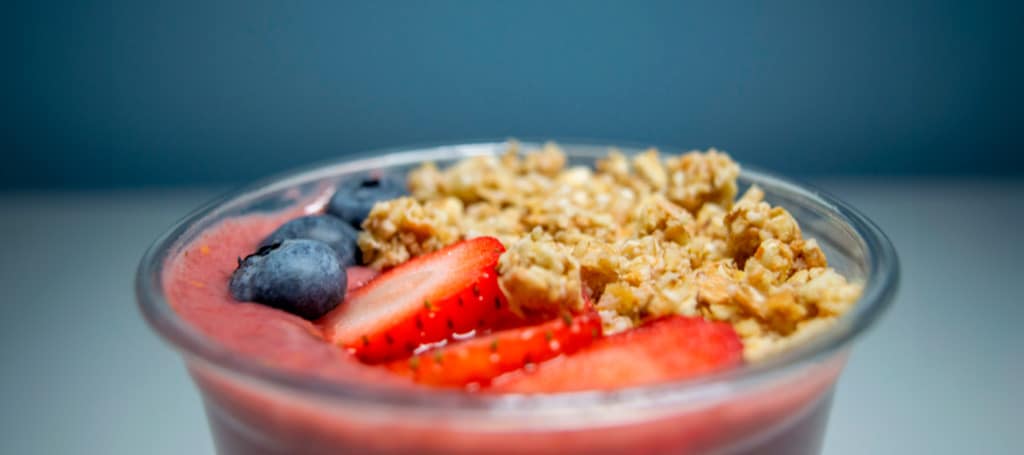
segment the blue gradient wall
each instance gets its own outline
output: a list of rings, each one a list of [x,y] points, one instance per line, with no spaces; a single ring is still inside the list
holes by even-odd
[[[98,187],[242,181],[304,163],[371,148],[482,137],[580,137],[727,149],[741,160],[788,173],[926,173],[1021,174],[1022,166],[1020,7],[1010,2],[903,1],[710,3],[666,2],[299,2],[138,0],[102,2],[36,2],[8,7],[3,19],[9,66],[3,72],[4,101],[2,111],[4,166],[0,166],[0,187]]]

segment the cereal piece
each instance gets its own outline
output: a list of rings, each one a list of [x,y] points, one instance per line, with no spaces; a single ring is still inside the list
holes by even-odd
[[[632,178],[629,162],[621,152],[615,149],[611,150],[606,158],[597,160],[595,167],[602,173],[610,176],[619,182],[631,182]]]
[[[592,184],[593,172],[588,168],[580,166],[576,166],[570,168],[556,176],[556,183],[563,185],[567,185],[573,187],[584,187]]]
[[[362,225],[363,231],[359,233],[358,243],[362,252],[364,263],[377,270],[392,267],[408,260],[413,257],[438,250],[461,239],[462,235],[459,225],[463,207],[459,200],[452,198],[434,199],[421,204],[408,196],[392,200],[380,202],[375,205]]]
[[[685,247],[689,256],[691,269],[697,269],[702,267],[707,264],[713,263],[727,258],[726,253],[726,244],[725,240],[720,239],[703,235],[697,235],[692,237]]]
[[[428,162],[423,164],[419,167],[409,172],[407,179],[407,184],[410,190],[410,194],[418,200],[423,201],[442,196],[443,176],[434,163]]]
[[[549,177],[556,176],[563,168],[566,162],[566,158],[564,154],[554,143],[547,143],[540,151],[526,155],[522,163],[523,173],[538,173]]]
[[[613,241],[617,235],[618,225],[614,217],[610,214],[590,209],[592,203],[592,196],[588,191],[563,186],[552,192],[531,200],[526,213],[521,220],[529,229],[540,228],[547,232],[557,232],[563,230],[576,229],[594,236]]]
[[[774,332],[786,335],[791,334],[796,328],[796,324],[805,319],[807,319],[810,314],[808,307],[803,304],[792,291],[783,291],[769,296],[764,303],[763,316]]]
[[[736,203],[742,203],[755,204],[764,200],[765,195],[763,190],[759,186],[755,184],[750,186],[744,193]]]
[[[601,296],[607,284],[615,282],[619,280],[618,272],[620,259],[615,249],[609,244],[575,232],[556,233],[555,239],[566,244],[574,245],[571,253],[580,265],[580,272],[583,288],[586,295],[594,297]]]
[[[494,202],[501,202],[507,200],[510,196],[507,190],[513,186],[512,181],[513,177],[508,170],[503,167],[497,159],[491,156],[478,156],[465,159],[445,171],[441,185],[444,194],[458,198],[466,203],[470,203],[482,200]]]
[[[652,194],[641,202],[634,216],[637,224],[637,231],[639,235],[653,235],[664,240],[681,244],[686,244],[695,229],[695,221],[692,215],[670,201],[660,194]]]
[[[697,227],[700,232],[712,238],[720,240],[725,240],[728,236],[728,231],[725,225],[725,217],[728,212],[723,207],[713,203],[705,203],[698,212],[696,218]]]
[[[739,166],[726,154],[711,148],[707,153],[691,152],[678,157],[669,157],[665,162],[669,175],[669,180],[666,195],[674,202],[693,213],[697,213],[706,202],[714,203],[726,208],[730,208],[737,191],[736,179],[739,174]]]
[[[734,259],[739,267],[743,266],[748,258],[755,253],[763,241],[770,239],[777,239],[787,244],[801,239],[801,233],[795,220],[783,207],[772,207],[766,202],[741,201],[734,206],[724,218],[724,222],[727,229],[727,246],[730,254]]]
[[[827,267],[827,261],[824,253],[813,238],[806,240],[798,240],[793,242],[791,246],[796,255],[794,268],[800,270],[810,268],[816,268]]]
[[[689,270],[689,261],[684,248],[673,243],[662,242],[651,235],[643,238],[626,241],[618,249],[617,254],[612,250],[591,249],[581,260],[585,271],[596,269],[603,273],[591,272],[584,277],[597,276],[606,281],[596,307],[600,310],[614,310],[637,324],[645,320],[671,314],[696,315],[696,290],[684,277]],[[589,288],[599,289],[590,283],[590,279],[584,279]],[[579,254],[579,246],[574,253]]]
[[[777,239],[769,239],[762,242],[754,254],[744,263],[744,270],[746,274],[747,282],[762,291],[768,292],[789,278],[794,265],[795,254],[790,246]]]
[[[803,301],[815,307],[822,315],[837,316],[845,313],[860,296],[862,289],[861,284],[848,283],[846,279],[831,268],[823,268],[819,267],[800,272],[789,280],[790,284],[794,286],[798,297]]]
[[[798,324],[791,335],[785,337],[768,335],[743,337],[745,359],[750,362],[754,362],[790,348],[824,332],[834,324],[836,318],[826,317],[821,317],[806,320]]]
[[[636,171],[637,176],[642,180],[648,184],[655,190],[662,190],[667,187],[668,179],[667,172],[660,159],[656,149],[650,149],[645,152],[635,156],[633,160],[633,167]]]
[[[508,298],[511,310],[523,316],[534,314],[559,314],[564,310],[578,311],[582,306],[582,292],[579,265],[563,246],[537,228],[529,234],[511,245],[500,258],[498,264],[499,286]]]
[[[521,236],[525,231],[525,226],[521,221],[523,214],[522,208],[511,206],[502,208],[494,204],[476,203],[466,208],[463,218],[462,226],[464,237],[469,238],[484,236],[492,236],[497,238],[507,247]]]
[[[628,318],[632,321],[639,321],[644,308],[648,305],[653,297],[653,294],[648,287],[640,286],[632,286],[625,282],[620,281],[608,284],[596,305],[599,311],[610,310],[621,316]]]
[[[733,324],[734,328],[739,336],[742,338],[749,338],[760,337],[762,334],[761,325],[755,318],[744,318]]]

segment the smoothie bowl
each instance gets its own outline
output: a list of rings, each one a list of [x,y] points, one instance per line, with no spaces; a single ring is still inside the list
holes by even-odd
[[[599,145],[496,142],[389,151],[343,160],[256,184],[199,209],[162,236],[144,257],[136,281],[141,310],[153,328],[179,350],[202,395],[219,453],[815,453],[820,450],[833,389],[852,343],[892,301],[899,271],[894,248],[873,223],[839,200],[765,173],[740,168],[726,154],[715,151],[680,153]]]

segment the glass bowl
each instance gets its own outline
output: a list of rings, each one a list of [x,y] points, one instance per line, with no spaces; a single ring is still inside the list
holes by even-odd
[[[822,441],[833,389],[852,342],[864,332],[893,300],[898,280],[898,263],[894,248],[877,226],[853,208],[826,193],[744,166],[739,179],[741,190],[755,182],[764,190],[767,202],[787,208],[798,221],[806,237],[816,238],[833,267],[853,281],[864,283],[863,295],[853,309],[837,321],[831,329],[786,352],[735,369],[690,380],[604,392],[583,392],[543,395],[488,395],[445,390],[398,389],[362,380],[325,379],[277,369],[229,349],[200,333],[173,310],[165,292],[165,266],[204,231],[222,220],[253,213],[279,211],[311,198],[350,176],[370,172],[403,172],[429,160],[441,166],[469,156],[503,153],[508,142],[488,142],[388,150],[362,154],[264,180],[209,203],[181,220],[155,242],[141,261],[135,286],[142,314],[155,331],[180,352],[203,397],[215,444],[219,453],[571,453],[818,453]],[[559,143],[572,164],[590,165],[608,152],[608,145]],[[636,147],[615,147],[627,155],[644,151]],[[520,149],[538,148],[540,144],[525,142]],[[664,154],[680,152],[662,148]]]

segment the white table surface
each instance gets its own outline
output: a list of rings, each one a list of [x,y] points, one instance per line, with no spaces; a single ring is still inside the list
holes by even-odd
[[[147,245],[174,221],[218,192],[197,189],[111,191],[87,193],[0,193],[0,240],[0,284],[4,292],[0,322],[0,453],[5,454],[192,454],[213,453],[200,401],[176,354],[149,330],[136,310],[132,287],[136,264]],[[1024,222],[1024,181],[987,183],[977,180],[825,180],[815,183],[859,207],[889,234],[901,255],[903,280],[896,304],[859,343],[840,382],[826,439],[825,454],[967,453],[1006,454],[1024,451],[1024,391],[1024,339],[1019,328],[1024,322],[1024,302],[1018,281],[1024,281],[1018,261],[1024,252],[1019,231]]]

